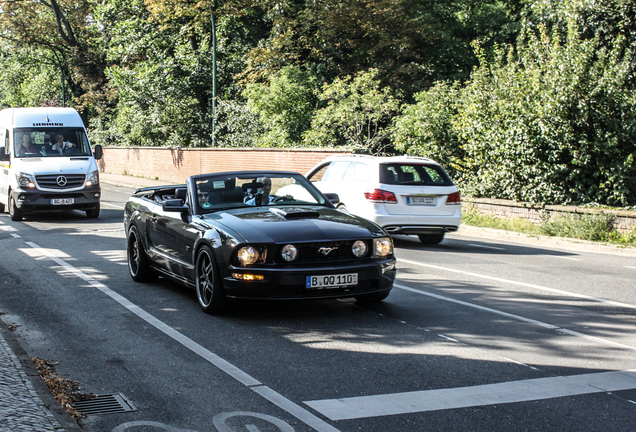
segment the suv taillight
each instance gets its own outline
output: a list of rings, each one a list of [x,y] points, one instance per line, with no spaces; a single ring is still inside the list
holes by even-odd
[[[370,189],[364,192],[365,198],[369,201],[377,203],[386,203],[393,204],[398,203],[394,193],[378,189]]]
[[[461,203],[460,191],[456,192],[455,192],[449,195],[447,199],[446,204],[456,205],[460,205]]]

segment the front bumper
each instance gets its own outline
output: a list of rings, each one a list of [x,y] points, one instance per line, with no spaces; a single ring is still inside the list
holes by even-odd
[[[229,274],[223,278],[223,285],[227,296],[231,298],[256,299],[278,299],[283,300],[302,299],[343,298],[388,291],[392,289],[396,274],[396,259],[392,259],[369,264],[369,263],[357,265],[291,268],[238,268],[230,267]],[[348,274],[351,273],[358,273],[358,281],[357,285],[332,288],[306,288],[306,277],[315,276],[341,274]],[[258,281],[245,281],[236,279],[230,275],[234,273],[262,275],[265,279]]]
[[[12,197],[16,207],[24,213],[55,210],[67,210],[71,209],[88,210],[93,209],[99,206],[101,195],[101,189],[99,185],[93,185],[80,190],[72,191],[49,192],[36,189],[24,189],[20,188],[11,191]],[[73,204],[57,205],[52,204],[52,199],[59,199],[62,198],[73,198]]]

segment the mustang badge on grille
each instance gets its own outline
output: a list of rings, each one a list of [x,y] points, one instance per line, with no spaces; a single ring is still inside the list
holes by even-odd
[[[319,252],[326,256],[334,250],[338,249],[338,247],[322,247],[318,249],[318,253]]]

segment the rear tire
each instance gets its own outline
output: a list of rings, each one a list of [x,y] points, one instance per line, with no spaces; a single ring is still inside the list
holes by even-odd
[[[437,234],[419,234],[418,237],[422,244],[432,245],[439,244],[444,238],[444,233],[441,233]]]
[[[98,218],[100,213],[100,205],[98,204],[95,208],[88,210],[86,210],[87,219],[88,218]]]
[[[217,314],[226,310],[228,302],[226,298],[225,293],[221,285],[221,280],[215,262],[212,251],[208,246],[203,246],[197,253],[195,268],[195,284],[197,299],[202,310],[209,314]]]
[[[14,200],[10,191],[9,196],[8,204],[9,210],[9,214],[12,221],[20,221],[22,220],[24,215],[23,212],[16,207]]]
[[[157,276],[152,270],[143,245],[138,229],[134,226],[129,229],[127,243],[127,259],[129,272],[133,280],[139,282],[143,282],[153,280],[157,278]]]

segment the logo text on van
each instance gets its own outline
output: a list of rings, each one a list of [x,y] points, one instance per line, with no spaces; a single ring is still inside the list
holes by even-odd
[[[57,127],[60,126],[64,126],[64,124],[62,123],[33,123],[33,126],[53,126]]]

